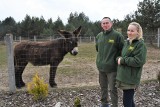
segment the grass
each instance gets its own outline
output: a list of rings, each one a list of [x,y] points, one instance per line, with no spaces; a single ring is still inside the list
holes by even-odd
[[[71,72],[72,74],[72,70],[70,69],[74,69],[74,71],[77,71],[77,69],[69,67],[76,63],[77,66],[80,66],[85,64],[88,65],[86,64],[91,64],[95,63],[96,57],[97,51],[96,53],[95,44],[93,43],[82,43],[80,44],[79,45],[79,52],[77,56],[74,56],[70,55],[70,53],[67,54],[64,59],[60,64],[61,67],[64,66],[68,66],[67,70],[65,67],[65,70],[62,68],[60,68],[62,73],[65,73],[66,70]],[[156,60],[160,60],[160,49],[148,46],[147,49],[147,59],[148,61],[152,60],[150,61]],[[4,45],[0,45],[0,65],[5,65],[6,67],[7,61],[7,57],[6,46]]]
[[[79,52],[77,56],[73,56],[69,54],[71,53],[69,53],[65,56],[65,60],[63,60],[62,64],[63,64],[72,65],[70,64],[77,62],[75,63],[79,62],[90,63],[95,62],[96,57],[96,53],[97,53],[95,49],[95,44],[93,43],[83,43],[79,45]],[[150,60],[160,60],[160,49],[152,47],[148,47],[147,59]],[[0,65],[3,65],[7,63],[7,57],[6,46],[4,45],[0,45]]]
[[[79,47],[79,52],[77,56],[74,56],[70,55],[70,53],[67,54],[62,62],[61,64],[60,62],[60,67],[58,67],[58,72],[66,75],[77,75],[77,74],[82,72],[87,71],[90,69],[89,66],[91,64],[95,64],[96,57],[96,53],[95,46],[93,43],[82,43],[84,44],[80,44]]]
[[[96,44],[90,43],[82,43],[84,44],[80,44],[79,47],[79,52],[77,56],[73,56],[69,54],[68,54],[64,57],[66,58],[75,59],[73,60],[77,59],[80,60],[84,61],[82,60],[87,60],[87,62],[90,61],[95,61],[96,54],[95,45]]]
[[[95,44],[93,43],[82,43],[80,44],[79,45],[79,51],[78,55],[74,56],[70,55],[70,53],[69,53],[65,56],[63,61],[62,61],[58,67],[57,72],[56,81],[60,87],[68,87],[72,85],[74,86],[75,85],[80,84],[81,86],[91,84],[89,85],[97,84],[98,78],[98,73],[95,62],[97,53],[95,48]],[[29,63],[26,68],[23,74],[23,78],[26,83],[31,81],[31,79],[37,71],[40,76],[40,77],[44,78],[45,82],[47,82],[48,84],[49,74],[50,67],[48,66],[35,67]],[[147,47],[148,51],[147,56],[148,66],[154,66],[154,62],[157,62],[157,60],[160,60],[160,49],[152,47]],[[3,75],[7,75],[9,74],[5,74],[7,70],[6,66],[5,68],[1,67],[7,65],[7,59],[6,46],[4,45],[0,45],[0,71],[5,73],[3,73]],[[6,81],[6,78],[4,78],[0,77],[1,79],[1,81]]]
[[[149,46],[147,48],[147,59],[150,60],[159,60],[160,62],[160,48],[157,48]]]
[[[75,71],[82,71],[86,69],[84,66],[84,65],[95,64],[96,56],[97,53],[95,48],[95,44],[93,43],[82,43],[80,44],[79,45],[79,52],[77,56],[74,56],[70,55],[70,53],[67,54],[64,59],[60,64],[60,67],[57,69],[62,73],[67,73],[65,72],[69,73],[69,74],[74,72]],[[160,60],[160,49],[152,47],[148,47],[147,60]],[[4,45],[0,45],[0,65],[6,65],[7,63],[7,57],[6,46]],[[65,69],[63,67],[64,65]],[[76,64],[76,68],[75,66]]]
[[[96,53],[95,46],[95,44],[93,43],[83,43],[79,44],[79,52],[77,56],[73,56],[69,54],[71,53],[69,53],[64,57],[70,59],[70,60],[74,60],[76,59],[84,61],[85,59],[88,63],[89,62],[95,61],[96,55],[97,51]],[[159,56],[160,52],[160,49],[154,47],[148,46],[147,48],[148,52],[147,57],[149,60],[154,60],[159,59],[160,61],[160,54]],[[4,63],[4,62],[6,63],[7,62],[7,58],[6,47],[5,45],[0,45],[0,64]],[[62,62],[68,63],[69,63],[69,64],[73,62],[71,62],[67,60],[66,60]]]
[[[0,45],[0,65],[6,65],[7,63],[7,57],[6,46],[4,45]]]

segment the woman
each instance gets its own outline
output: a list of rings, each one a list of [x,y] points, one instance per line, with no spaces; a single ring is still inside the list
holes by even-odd
[[[117,59],[118,67],[116,81],[117,79],[116,87],[122,89],[123,91],[123,103],[124,107],[135,107],[134,100],[134,95],[135,91],[140,83],[140,81],[143,65],[145,64],[146,60],[146,55],[147,51],[146,47],[144,43],[143,36],[142,38],[143,33],[142,29],[139,23],[135,22],[133,22],[129,24],[127,32],[128,38],[123,47],[121,57],[118,57]]]

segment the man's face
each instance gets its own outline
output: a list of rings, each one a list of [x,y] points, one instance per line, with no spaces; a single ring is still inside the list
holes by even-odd
[[[107,31],[108,30],[112,27],[113,24],[112,23],[109,19],[105,18],[107,19],[102,19],[101,24],[101,28],[102,26],[103,30]]]

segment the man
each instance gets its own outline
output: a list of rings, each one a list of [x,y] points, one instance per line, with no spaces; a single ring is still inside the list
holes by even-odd
[[[110,18],[108,17],[104,17],[101,21],[101,26],[103,30],[103,31],[99,33],[96,37],[96,49],[98,53],[97,52],[97,57],[96,61],[97,67],[99,71],[99,82],[101,89],[101,107],[109,107],[109,93],[108,93],[110,90],[111,103],[112,103],[111,107],[118,107],[118,96],[117,89],[115,86],[116,82],[117,64],[116,59],[119,55],[120,56],[124,41],[124,37],[118,32],[114,30],[112,26],[113,24]]]

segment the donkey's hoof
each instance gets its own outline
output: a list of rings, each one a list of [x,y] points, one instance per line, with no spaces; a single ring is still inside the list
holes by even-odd
[[[57,88],[57,85],[53,85],[50,87],[54,88]]]
[[[23,81],[21,84],[22,87],[25,87],[25,83]]]
[[[53,86],[50,87],[52,88],[57,88],[57,85]]]
[[[17,90],[18,89],[22,89],[20,88],[25,87],[25,82],[24,84],[18,85],[16,85]]]
[[[50,84],[51,87],[53,88],[57,88],[57,84],[55,82],[54,84]]]
[[[18,89],[21,89],[23,87],[19,85],[16,85],[17,90]]]

